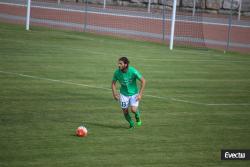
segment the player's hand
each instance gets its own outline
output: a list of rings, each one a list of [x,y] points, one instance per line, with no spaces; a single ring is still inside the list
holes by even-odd
[[[138,94],[136,98],[137,101],[140,101],[142,97],[142,95]]]
[[[115,94],[113,95],[114,99],[118,101],[120,98],[119,94]]]

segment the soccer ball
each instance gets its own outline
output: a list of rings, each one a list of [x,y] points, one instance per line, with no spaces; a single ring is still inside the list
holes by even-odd
[[[76,135],[79,137],[86,137],[88,132],[86,127],[82,126],[79,126],[76,131]]]

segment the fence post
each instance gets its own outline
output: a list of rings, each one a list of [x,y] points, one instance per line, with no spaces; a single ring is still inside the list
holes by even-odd
[[[88,0],[84,0],[85,13],[84,22],[84,32],[86,32],[87,26],[87,10],[88,4]]]
[[[166,9],[166,0],[164,0],[163,3],[163,10],[162,23],[162,40],[164,41],[165,40],[165,36],[166,22],[165,7]]]
[[[107,8],[106,7],[106,0],[104,0],[103,5],[103,9]]]
[[[227,50],[228,51],[230,43],[231,30],[232,24],[232,14],[233,10],[232,12],[233,4],[233,0],[231,0],[230,14],[228,24],[228,36],[226,50],[225,49],[224,54]]]
[[[176,12],[176,7],[177,3],[175,2],[178,0],[173,0],[173,7],[172,11],[173,9],[172,14],[171,25],[171,29],[170,44],[170,50],[173,50],[174,36],[175,26]]]
[[[27,0],[27,4],[26,11],[27,9],[26,18],[26,30],[29,30],[30,28],[30,12],[31,4],[31,0]]]
[[[242,1],[243,0],[239,0],[239,4],[238,17],[238,22],[240,19],[241,15]]]
[[[150,13],[151,4],[151,0],[148,0],[148,13]]]
[[[195,14],[196,8],[196,0],[193,0],[193,7],[192,16],[196,15]]]

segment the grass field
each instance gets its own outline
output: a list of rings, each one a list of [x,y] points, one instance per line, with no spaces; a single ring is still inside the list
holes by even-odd
[[[10,25],[1,23],[0,30],[0,167],[27,167],[31,166],[44,167],[64,166],[69,167],[196,167],[245,167],[250,166],[250,161],[220,161],[220,149],[250,149],[250,55],[231,53],[224,54],[218,51],[187,48],[177,48],[172,52],[164,45],[145,42],[141,42],[69,31],[58,31],[41,28],[32,28],[30,32],[25,31],[23,26]],[[113,100],[110,88],[112,77],[119,57],[125,55],[130,59],[131,65],[139,69],[147,80],[147,84],[141,105],[143,126],[139,128],[129,129],[117,102]],[[83,123],[89,129],[89,135],[85,138],[75,137],[75,129]]]

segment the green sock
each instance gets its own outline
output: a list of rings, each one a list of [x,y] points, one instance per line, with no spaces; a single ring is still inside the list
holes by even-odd
[[[134,124],[133,119],[132,121],[131,117],[129,113],[124,113],[124,115],[125,119],[129,122],[130,126],[133,126]]]
[[[135,113],[136,122],[140,122],[140,112],[138,108],[137,111]]]

